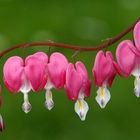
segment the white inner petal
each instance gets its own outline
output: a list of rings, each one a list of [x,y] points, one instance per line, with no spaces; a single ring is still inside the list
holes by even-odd
[[[28,98],[28,94],[32,88],[30,83],[29,82],[26,78],[24,74],[23,77],[23,84],[21,88],[20,89],[20,90],[23,94],[24,98],[24,103],[22,105],[22,109],[26,114],[30,112],[32,107],[30,103]]]
[[[30,91],[32,88],[29,82],[24,75],[23,78],[24,80],[22,81],[24,81],[22,86],[21,86],[20,90],[23,94],[26,93],[30,92]]]
[[[78,115],[83,122],[86,118],[87,113],[89,109],[88,105],[86,101],[83,99],[81,98],[77,100],[75,104],[75,108],[74,106],[75,111]]]
[[[46,100],[45,101],[45,105],[48,110],[51,110],[54,106],[53,98],[51,90],[46,90],[45,98]]]
[[[53,88],[54,86],[48,77],[48,80],[46,84],[45,89],[49,90]]]
[[[99,104],[101,108],[105,108],[106,105],[109,101],[111,97],[110,93],[106,86],[102,87],[99,87],[98,91],[97,92],[96,100],[98,104]]]
[[[132,75],[136,77],[140,76],[140,69],[137,65],[132,72]]]
[[[82,89],[81,89],[79,93],[78,99],[84,99],[84,93]]]
[[[32,107],[29,101],[28,94],[29,93],[25,93],[23,94],[24,96],[24,103],[22,105],[22,109],[26,114],[30,112]]]
[[[135,77],[134,84],[134,94],[138,97],[140,97],[140,76],[136,76],[138,77]]]

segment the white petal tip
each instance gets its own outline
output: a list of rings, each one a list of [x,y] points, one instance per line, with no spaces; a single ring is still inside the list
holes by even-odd
[[[109,101],[111,97],[110,94],[109,90],[105,87],[100,87],[98,91],[97,90],[97,95],[95,99],[96,99],[97,102],[101,108],[102,109],[104,109]]]
[[[84,99],[78,99],[75,104],[75,111],[78,115],[80,117],[81,121],[85,121],[87,113],[89,109],[88,105],[85,100],[84,102]]]
[[[51,110],[54,106],[53,98],[51,90],[46,90],[45,99],[46,97],[45,103],[45,107],[49,110]]]
[[[53,109],[52,108],[54,107],[54,102],[52,101],[45,101],[45,106],[49,111]]]
[[[5,128],[5,127],[2,116],[0,114],[0,131],[2,132]]]
[[[22,108],[23,111],[27,114],[31,111],[32,107],[30,103],[28,102],[29,103],[25,103],[27,102],[23,103]]]
[[[107,103],[103,100],[98,100],[97,96],[96,99],[96,100],[102,110],[103,109],[105,108]]]
[[[85,121],[86,117],[86,113],[85,115],[83,112],[80,112],[79,116],[81,120],[81,121]]]
[[[139,94],[135,94],[135,95],[138,99],[140,96]]]
[[[136,97],[140,97],[140,77],[138,75],[136,78],[135,76],[134,87],[135,87],[134,90],[134,94]]]
[[[134,91],[134,95],[139,98],[140,97],[140,93],[135,87]]]

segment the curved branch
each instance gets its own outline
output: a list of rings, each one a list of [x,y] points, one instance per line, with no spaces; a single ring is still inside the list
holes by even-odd
[[[138,18],[135,22],[126,29],[119,34],[114,37],[109,39],[105,42],[97,46],[93,47],[83,47],[72,45],[60,43],[52,42],[53,41],[43,42],[33,42],[29,43],[19,44],[7,49],[4,51],[0,53],[0,58],[2,57],[9,52],[18,48],[23,48],[23,47],[25,48],[35,46],[41,46],[52,47],[56,47],[70,49],[80,51],[96,51],[106,48],[110,46],[119,40],[128,33],[132,30],[133,30],[134,27],[137,22],[140,21],[140,18]]]

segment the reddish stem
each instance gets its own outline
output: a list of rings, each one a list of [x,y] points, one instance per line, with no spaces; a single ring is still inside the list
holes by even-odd
[[[93,47],[83,47],[72,45],[60,43],[52,42],[53,41],[43,42],[33,42],[29,43],[19,44],[7,49],[4,51],[0,53],[0,58],[2,57],[9,52],[15,49],[19,48],[23,48],[23,47],[25,48],[33,46],[40,46],[55,47],[70,49],[74,50],[83,51],[96,51],[106,48],[110,46],[119,40],[133,29],[135,25],[140,19],[139,17],[135,22],[126,29],[119,34],[114,37],[109,39],[105,42],[97,46]]]

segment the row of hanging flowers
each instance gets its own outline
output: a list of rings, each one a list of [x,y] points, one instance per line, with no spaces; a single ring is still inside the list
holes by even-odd
[[[37,52],[36,54],[30,55],[24,60],[19,56],[12,56],[5,62],[3,70],[3,77],[4,83],[7,89],[12,93],[17,93],[22,92],[24,97],[24,103],[22,104],[22,108],[25,113],[30,112],[32,107],[29,101],[29,93],[32,89],[33,92],[39,92],[45,89],[45,105],[48,110],[51,110],[54,106],[53,96],[52,90],[53,88],[57,90],[64,88],[68,99],[75,102],[74,109],[83,122],[86,118],[89,107],[85,99],[85,98],[90,96],[91,87],[92,83],[89,78],[88,73],[84,64],[80,61],[78,61],[74,64],[69,62],[67,58],[62,54],[58,52],[54,52],[49,56],[43,52]],[[97,94],[95,98],[97,102],[101,108],[105,108],[111,97],[108,87],[112,87],[112,83],[116,75],[118,74],[122,77],[128,77],[132,75],[135,77],[134,86],[134,92],[137,97],[140,97],[140,22],[136,22],[138,23],[134,26],[133,35],[134,41],[128,40],[123,40],[118,46],[116,50],[116,61],[113,59],[112,52],[109,51],[105,52],[101,50],[97,53],[92,71],[95,86],[98,87]],[[0,117],[0,130],[3,130],[4,126],[3,120],[1,115]],[[0,95],[0,107],[1,105],[2,99]]]

